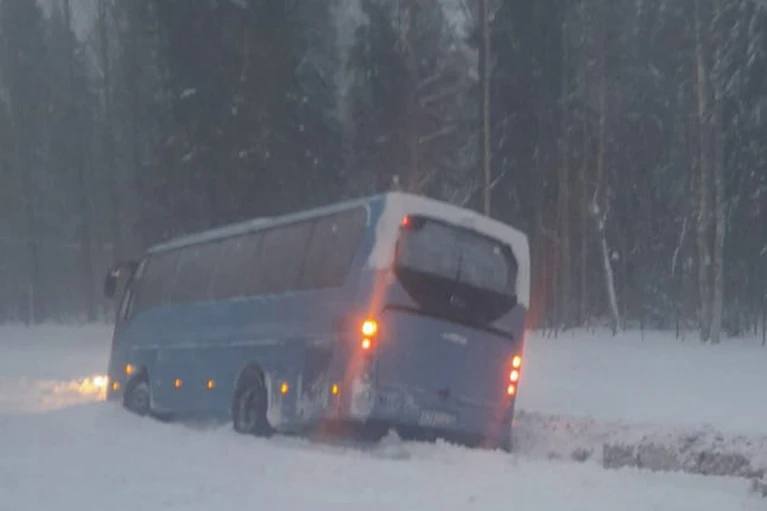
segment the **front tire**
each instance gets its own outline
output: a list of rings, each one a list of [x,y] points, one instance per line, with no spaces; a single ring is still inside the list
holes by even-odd
[[[129,384],[123,398],[123,405],[126,409],[135,414],[141,416],[145,416],[149,414],[151,410],[151,397],[149,384],[146,378],[142,378]]]
[[[268,400],[266,386],[262,375],[255,371],[247,371],[241,378],[234,395],[232,407],[232,416],[234,430],[239,433],[260,436],[270,436],[273,431],[267,419]]]

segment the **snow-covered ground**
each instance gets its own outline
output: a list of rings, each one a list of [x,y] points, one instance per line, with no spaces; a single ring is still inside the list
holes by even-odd
[[[106,326],[36,328],[0,327],[0,511],[177,509],[194,510],[259,508],[300,509],[428,509],[635,510],[765,510],[767,501],[749,492],[749,482],[742,479],[644,471],[634,469],[606,470],[593,458],[581,464],[559,454],[562,445],[592,435],[606,424],[615,436],[634,429],[681,430],[704,428],[752,437],[767,436],[767,412],[762,394],[767,387],[767,350],[747,341],[734,341],[718,347],[701,346],[692,339],[680,344],[664,333],[650,335],[643,341],[633,333],[614,338],[582,331],[552,339],[530,336],[520,406],[518,452],[511,455],[446,445],[409,443],[389,436],[377,446],[331,445],[298,438],[254,439],[233,434],[228,426],[205,427],[164,423],[130,416],[115,405],[103,402],[88,378],[104,372],[111,334]]]
[[[765,397],[767,386],[767,351],[757,339],[733,339],[714,346],[701,344],[693,334],[687,334],[685,341],[679,341],[669,332],[627,332],[613,338],[609,333],[579,330],[551,339],[532,334],[527,345],[527,362],[519,405],[526,410],[532,412],[552,413],[611,421],[699,427],[705,424],[730,433],[767,434],[767,409]]]

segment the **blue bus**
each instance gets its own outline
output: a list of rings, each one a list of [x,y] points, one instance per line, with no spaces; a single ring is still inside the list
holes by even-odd
[[[316,431],[332,426],[361,427],[377,436],[393,428],[403,435],[437,436],[507,448],[522,364],[525,314],[529,301],[529,250],[525,234],[477,213],[440,202],[402,193],[389,193],[280,217],[254,220],[178,239],[151,248],[140,262],[118,266],[107,277],[104,290],[113,296],[119,279],[122,290],[109,363],[108,399],[119,401],[131,412],[171,417],[200,416],[232,421],[235,431],[259,435]]]

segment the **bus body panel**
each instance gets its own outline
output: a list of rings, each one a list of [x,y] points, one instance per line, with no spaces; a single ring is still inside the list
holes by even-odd
[[[503,402],[506,397],[507,380],[512,357],[519,352],[519,342],[490,333],[437,318],[425,317],[406,310],[387,309],[381,317],[381,322],[387,328],[378,345],[376,383],[382,386],[402,385],[437,397],[439,402],[491,407]]]

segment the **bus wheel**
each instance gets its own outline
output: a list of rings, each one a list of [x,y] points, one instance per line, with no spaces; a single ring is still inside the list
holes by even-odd
[[[268,404],[266,387],[262,375],[255,371],[248,371],[242,375],[235,392],[232,408],[233,427],[238,433],[262,436],[269,436],[272,432],[267,417],[267,408]]]
[[[129,384],[123,398],[123,404],[126,409],[140,416],[145,416],[149,414],[150,410],[150,390],[148,382],[145,377],[141,378]]]

